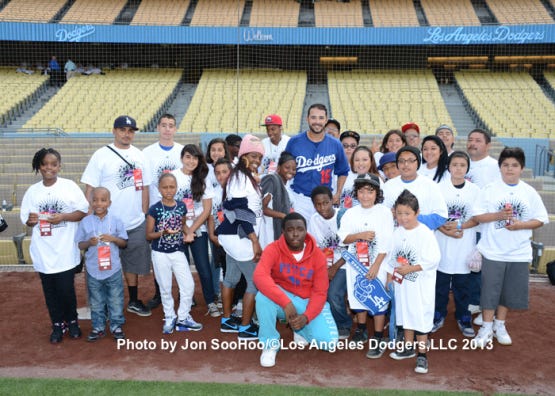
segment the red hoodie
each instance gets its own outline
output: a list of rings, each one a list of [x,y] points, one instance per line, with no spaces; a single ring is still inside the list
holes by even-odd
[[[305,314],[309,321],[316,317],[322,310],[327,298],[327,293],[329,285],[326,259],[323,253],[317,246],[313,237],[307,234],[305,241],[305,249],[301,261],[297,261],[288,247],[283,235],[277,240],[268,245],[264,250],[254,272],[253,279],[256,286],[261,293],[283,308],[291,301],[281,288],[304,299],[309,299]]]

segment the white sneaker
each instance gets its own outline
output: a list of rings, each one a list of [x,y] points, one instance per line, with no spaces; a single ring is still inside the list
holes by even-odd
[[[500,324],[496,321],[494,319],[493,330],[493,335],[497,340],[499,344],[504,345],[512,345],[512,340],[506,329],[505,324]]]
[[[308,346],[309,344],[309,343],[303,336],[298,333],[294,331],[293,332],[293,339],[296,344],[300,346]]]
[[[221,316],[221,312],[219,310],[217,306],[213,301],[212,303],[208,304],[208,310],[207,314],[208,314],[212,317],[217,317]]]
[[[242,317],[243,306],[242,301],[243,300],[239,300],[237,304],[236,305],[234,313],[236,317]]]
[[[473,320],[473,323],[478,326],[482,326],[483,322],[483,317],[481,313]]]
[[[471,315],[477,314],[481,312],[481,309],[479,305],[468,304],[468,310],[469,310]]]
[[[471,341],[478,347],[482,349],[486,348],[487,349],[491,349],[491,347],[493,340],[493,331],[489,330],[488,331],[485,327],[481,327],[478,333],[474,339]]]
[[[264,349],[261,354],[260,359],[260,363],[262,367],[271,367],[275,366],[276,355],[277,355],[278,350],[276,349],[271,348],[269,349]]]

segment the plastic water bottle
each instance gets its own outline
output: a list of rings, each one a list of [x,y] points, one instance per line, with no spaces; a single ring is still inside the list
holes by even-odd
[[[460,217],[457,221],[456,229],[459,233],[462,229],[462,226],[463,222],[461,218]]]
[[[6,211],[7,209],[7,202],[4,198],[2,201],[2,205],[1,207],[2,211]]]
[[[505,209],[507,210],[511,210],[512,213],[512,204],[508,202],[506,203],[505,204]],[[508,226],[512,224],[513,223],[512,216],[506,220],[506,225]]]

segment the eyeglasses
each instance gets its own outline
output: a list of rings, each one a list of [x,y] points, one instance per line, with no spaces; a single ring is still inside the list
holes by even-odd
[[[416,159],[409,159],[403,160],[401,159],[396,162],[399,162],[397,163],[401,165],[412,164],[414,163],[418,160]]]
[[[350,144],[344,143],[343,145],[344,149],[355,149],[357,146],[357,144]]]

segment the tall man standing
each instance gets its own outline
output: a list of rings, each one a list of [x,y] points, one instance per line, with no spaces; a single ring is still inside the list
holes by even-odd
[[[325,126],[327,122],[327,108],[322,104],[314,104],[309,107],[307,115],[308,130],[291,138],[286,147],[285,151],[289,152],[296,158],[297,170],[291,186],[295,211],[303,215],[304,219],[310,219],[315,210],[311,198],[312,188],[322,185],[332,188],[332,174],[338,175],[337,186],[333,199],[334,203],[338,204],[340,194],[350,168],[344,151],[340,141],[325,133]]]
[[[138,298],[138,276],[150,274],[150,249],[145,237],[145,214],[148,210],[149,196],[149,186],[151,182],[151,174],[144,156],[140,150],[132,145],[137,128],[135,120],[129,116],[123,115],[115,119],[113,127],[114,142],[96,151],[92,156],[81,178],[81,182],[86,184],[85,194],[88,200],[92,202],[92,190],[96,187],[105,187],[110,191],[112,202],[110,210],[117,214],[123,222],[128,234],[128,243],[126,248],[120,250],[120,255],[124,276],[127,282],[129,294],[129,303],[126,311],[142,316],[151,316],[151,311]]]

